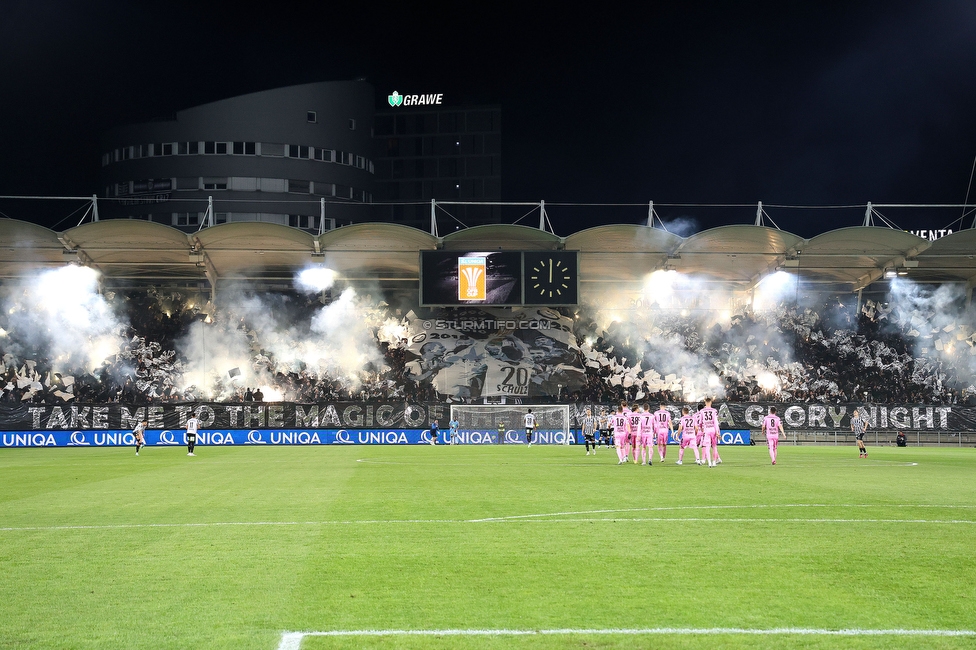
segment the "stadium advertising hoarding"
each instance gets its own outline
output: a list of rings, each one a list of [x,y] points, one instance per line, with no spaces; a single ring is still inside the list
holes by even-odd
[[[273,429],[231,430],[205,429],[198,433],[196,446],[369,445],[422,445],[431,443],[430,429]],[[104,447],[135,446],[134,434],[128,429],[98,430],[0,431],[0,447]],[[183,446],[187,443],[185,430],[156,429],[147,429],[145,433],[146,446]],[[460,430],[455,442],[459,444],[498,444],[498,433],[494,431]],[[536,444],[566,444],[566,435],[563,431],[537,430],[532,440]],[[524,431],[506,430],[502,439],[504,444],[525,444]],[[438,435],[438,444],[447,444],[449,431],[442,429]],[[582,445],[582,437],[576,433],[570,433],[571,441]]]
[[[197,446],[378,445],[418,445],[431,444],[430,429],[301,429],[214,430],[200,430],[196,442]],[[135,446],[135,437],[129,429],[110,430],[6,431],[0,432],[0,447],[104,447]],[[145,433],[146,446],[186,446],[185,430],[157,430],[147,429]],[[454,442],[463,445],[498,444],[499,436],[498,431],[460,429]],[[533,435],[533,444],[567,444],[566,432],[551,430],[536,430]],[[722,445],[749,445],[751,433],[747,430],[723,431],[718,442]],[[503,444],[526,444],[524,430],[504,430]],[[580,431],[573,431],[569,433],[569,443],[581,445],[585,442]],[[438,444],[447,444],[450,434],[448,430],[440,430],[438,437]],[[679,444],[680,440],[672,437],[668,444]]]

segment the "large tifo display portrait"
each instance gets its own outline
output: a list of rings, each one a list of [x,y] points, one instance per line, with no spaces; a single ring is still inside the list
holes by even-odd
[[[504,309],[435,309],[418,316],[414,311],[407,315],[408,350],[418,358],[406,364],[406,376],[418,382],[430,382],[439,394],[461,399],[501,396],[528,398],[567,395],[583,386],[585,377],[571,318],[547,307]]]

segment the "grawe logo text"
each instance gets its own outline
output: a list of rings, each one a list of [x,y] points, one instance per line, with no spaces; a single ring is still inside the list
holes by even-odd
[[[388,101],[391,107],[404,106],[431,105],[442,105],[443,94],[422,94],[400,95],[396,90],[388,96]]]

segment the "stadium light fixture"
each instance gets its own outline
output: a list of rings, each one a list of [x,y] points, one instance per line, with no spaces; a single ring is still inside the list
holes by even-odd
[[[889,268],[890,269],[885,269],[884,274],[884,278],[887,279],[893,279],[897,277],[897,273],[895,269]]]

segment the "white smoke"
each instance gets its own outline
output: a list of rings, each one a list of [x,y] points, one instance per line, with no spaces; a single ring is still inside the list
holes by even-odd
[[[279,294],[259,295],[237,291],[220,293],[212,324],[201,322],[194,323],[188,336],[179,342],[178,347],[187,364],[184,385],[194,385],[209,399],[226,398],[243,387],[261,387],[267,402],[271,399],[295,399],[296,395],[282,386],[281,375],[298,374],[313,380],[337,380],[348,390],[358,390],[366,370],[382,370],[383,355],[379,348],[377,334],[384,326],[393,332],[382,303],[367,295],[359,295],[352,287],[346,287],[331,304],[308,303],[299,298]],[[332,286],[335,276],[327,269],[307,269],[295,276],[296,287],[306,292],[316,293]]]
[[[70,265],[41,272],[34,276],[6,286],[1,300],[8,325],[3,347],[16,355],[39,355],[48,357],[53,371],[84,374],[100,368],[111,357],[119,352],[125,341],[123,332],[127,324],[126,320],[115,313],[109,304],[98,292],[98,272],[88,267]]]
[[[943,364],[965,383],[976,383],[976,311],[966,305],[966,295],[962,286],[947,284],[936,287],[918,284],[906,278],[899,277],[891,280],[888,298],[890,306],[885,314],[903,334],[913,341],[914,355],[917,360]]]
[[[680,393],[685,400],[697,401],[708,395],[723,397],[726,382],[758,385],[763,390],[776,393],[782,386],[774,373],[795,369],[793,347],[785,340],[776,319],[782,312],[782,303],[797,299],[796,276],[779,271],[762,279],[751,293],[736,293],[726,289],[718,289],[706,279],[670,270],[658,270],[646,276],[639,295],[611,291],[601,295],[600,303],[586,305],[600,331],[593,333],[619,345],[612,356],[633,356],[624,366],[634,376],[633,362],[639,363],[643,383],[649,391],[669,390]],[[745,310],[750,312],[750,318],[742,317]]]

